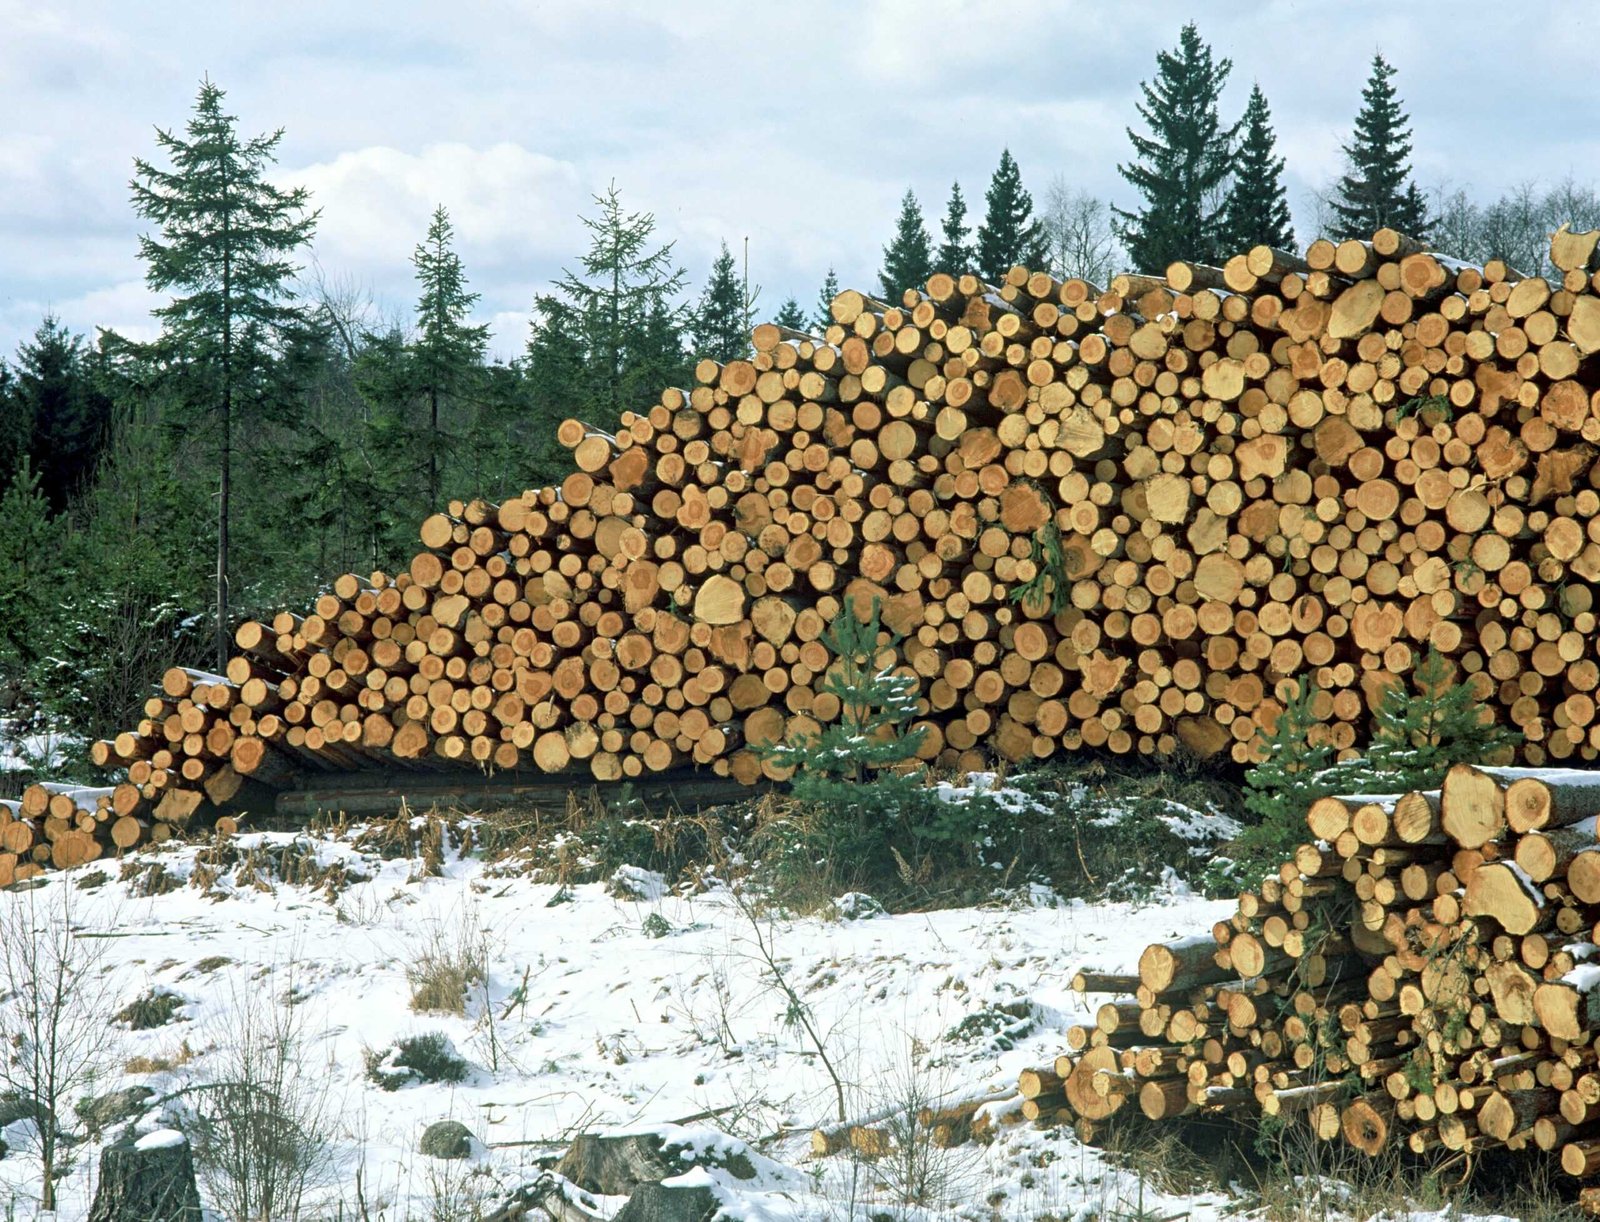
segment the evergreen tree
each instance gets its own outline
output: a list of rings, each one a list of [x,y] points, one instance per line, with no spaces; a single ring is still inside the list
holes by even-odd
[[[1520,742],[1520,734],[1494,722],[1490,710],[1466,683],[1455,683],[1453,665],[1432,647],[1415,670],[1411,685],[1396,681],[1385,687],[1374,715],[1374,738],[1365,758],[1363,788],[1389,792],[1436,788],[1452,764],[1498,762],[1491,758]]]
[[[1362,94],[1363,104],[1356,118],[1355,131],[1350,143],[1342,147],[1351,168],[1339,181],[1332,202],[1335,237],[1368,239],[1377,228],[1390,227],[1418,239],[1428,238],[1430,226],[1425,199],[1411,175],[1409,160],[1412,149],[1409,116],[1403,111],[1392,80],[1396,70],[1379,53],[1374,56],[1372,72]]]
[[[925,731],[900,732],[916,713],[915,681],[883,664],[899,642],[896,636],[881,644],[880,605],[876,599],[866,621],[859,618],[848,599],[821,638],[835,659],[823,678],[822,688],[839,702],[839,717],[810,742],[778,745],[769,751],[776,765],[795,769],[793,792],[797,798],[855,812],[857,816],[879,824],[885,817],[902,814],[913,790],[921,787],[921,769],[908,773],[898,769],[914,760]]]
[[[112,404],[97,384],[81,338],[70,333],[53,315],[46,315],[31,340],[18,347],[16,388],[12,400],[19,424],[30,434],[27,445],[41,487],[54,513],[60,513],[92,475],[109,426]]]
[[[22,406],[16,399],[16,383],[11,371],[4,361],[0,359],[0,496],[4,495],[20,458],[27,453],[30,438],[31,422],[24,417]]]
[[[62,590],[61,540],[38,474],[33,470],[26,456],[22,456],[0,501],[0,686],[24,692],[29,671],[46,650],[53,633],[53,613]]]
[[[529,338],[521,365],[522,383],[535,442],[529,465],[529,474],[545,483],[558,483],[564,474],[565,451],[556,441],[556,429],[563,420],[582,416],[589,406],[585,390],[589,377],[582,321],[574,307],[560,297],[543,296],[529,329]]]
[[[1237,254],[1259,244],[1290,251],[1296,243],[1282,177],[1286,159],[1276,155],[1275,136],[1267,101],[1258,84],[1254,85],[1243,117],[1241,142],[1234,166],[1234,178],[1223,212],[1223,254]]]
[[[156,350],[184,415],[205,426],[214,447],[217,479],[214,631],[217,667],[223,668],[230,650],[230,530],[233,520],[233,462],[240,429],[288,415],[292,399],[285,390],[277,355],[286,332],[305,323],[293,296],[294,254],[311,239],[317,218],[304,188],[282,190],[267,180],[283,130],[242,141],[233,116],[223,112],[224,91],[206,79],[183,136],[157,128],[156,142],[171,162],[170,170],[136,158],[132,200],[139,215],[159,227],[159,234],[139,239],[148,285],[159,293],[182,292],[154,311],[164,325]]]
[[[1183,27],[1177,49],[1158,53],[1156,80],[1140,84],[1144,100],[1136,109],[1151,133],[1147,136],[1128,129],[1136,159],[1117,170],[1142,196],[1142,206],[1133,212],[1115,209],[1122,222],[1118,234],[1138,270],[1159,275],[1173,261],[1184,260],[1213,265],[1225,257],[1221,190],[1231,168],[1232,144],[1238,126],[1223,128],[1218,113],[1219,98],[1232,66],[1229,59],[1216,60],[1192,21]]]
[[[976,265],[976,256],[968,236],[969,228],[966,221],[967,207],[958,182],[953,184],[941,230],[941,241],[935,256],[935,270],[958,276],[972,270]]]
[[[539,297],[537,312],[549,319],[565,305],[566,315],[579,325],[584,356],[581,402],[587,411],[610,423],[641,394],[653,400],[663,386],[681,383],[688,375],[687,358],[683,350],[681,307],[676,303],[687,274],[673,262],[672,243],[653,247],[655,219],[650,213],[626,213],[615,185],[595,199],[600,215],[582,219],[590,234],[590,249],[580,258],[578,269],[564,271],[553,292]]]
[[[796,298],[791,295],[785,299],[773,320],[777,325],[797,331],[806,331],[809,327],[809,322],[802,307]]]
[[[693,330],[697,355],[725,363],[748,355],[750,325],[746,313],[743,287],[732,254],[724,241],[713,264],[711,274],[694,312]]]
[[[417,309],[417,333],[407,361],[413,387],[428,407],[428,430],[422,444],[426,452],[426,506],[433,511],[441,505],[440,460],[453,452],[457,439],[441,423],[441,406],[469,406],[483,380],[483,363],[488,333],[487,325],[473,325],[467,321],[479,294],[469,292],[461,260],[451,247],[453,230],[443,205],[435,209],[424,241],[416,247],[412,259],[421,291]]]
[[[907,288],[923,289],[933,270],[931,242],[927,232],[920,206],[913,191],[908,189],[903,197],[895,235],[884,251],[884,266],[879,274],[885,300],[892,305],[898,304]]]
[[[840,291],[839,282],[834,270],[830,265],[819,294],[816,307],[815,327],[819,335],[834,324],[831,309],[833,301]]]
[[[658,298],[651,304],[637,325],[626,334],[622,351],[623,373],[620,385],[622,401],[646,409],[657,401],[663,389],[670,386],[681,386],[689,380],[692,366],[684,344],[679,307]]]
[[[985,218],[978,228],[976,238],[976,261],[979,272],[992,283],[999,284],[1013,265],[1022,264],[1034,269],[1043,269],[1048,261],[1047,240],[1042,224],[1032,216],[1032,197],[1022,184],[1019,167],[1006,148],[986,193]]]

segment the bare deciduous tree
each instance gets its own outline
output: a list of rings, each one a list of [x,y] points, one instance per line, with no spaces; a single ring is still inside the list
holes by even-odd
[[[56,1208],[55,1180],[59,1172],[64,1135],[60,1117],[99,1078],[115,1054],[108,1023],[113,997],[101,942],[87,936],[75,910],[73,884],[64,877],[46,886],[0,897],[0,985],[6,992],[0,1000],[0,1037],[4,1042],[0,1079],[11,1094],[31,1109],[34,1126],[29,1138],[41,1166],[41,1208],[48,1211]]]
[[[1068,184],[1063,176],[1057,175],[1046,188],[1041,218],[1052,272],[1063,279],[1077,277],[1103,287],[1115,271],[1120,252],[1111,223],[1111,212],[1106,202]]]
[[[217,1031],[218,1051],[212,1063],[214,1080],[194,1089],[194,1149],[201,1176],[210,1196],[224,1216],[236,1222],[289,1222],[300,1217],[312,1194],[330,1180],[334,1170],[340,1105],[329,1089],[331,1065],[318,1070],[310,1044],[313,1036],[298,1005],[292,967],[270,972],[234,995],[226,1025]]]

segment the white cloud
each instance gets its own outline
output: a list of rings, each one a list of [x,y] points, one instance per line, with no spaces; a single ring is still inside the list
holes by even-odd
[[[280,172],[280,181],[305,185],[322,213],[316,240],[324,262],[345,262],[359,267],[404,265],[424,235],[435,206],[445,205],[455,230],[457,248],[464,252],[517,250],[531,256],[557,256],[570,249],[577,222],[573,219],[586,197],[574,166],[508,142],[480,148],[454,143],[432,145],[415,154],[393,147],[368,147],[341,154],[333,160]]]

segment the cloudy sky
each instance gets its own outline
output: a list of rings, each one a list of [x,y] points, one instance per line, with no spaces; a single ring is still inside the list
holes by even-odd
[[[142,4],[0,0],[0,354],[10,354],[48,309],[85,332],[100,324],[147,335],[151,324],[128,189],[133,156],[155,156],[154,127],[182,128],[204,74],[221,84],[245,135],[284,127],[277,178],[308,187],[322,212],[313,258],[330,282],[356,286],[393,317],[411,309],[411,254],[436,203],[446,205],[497,353],[520,350],[531,300],[584,246],[580,215],[611,181],[631,208],[652,211],[695,281],[703,279],[720,241],[749,242],[751,273],[769,310],[792,292],[809,306],[829,265],[846,284],[871,284],[903,190],[911,186],[936,216],[954,179],[977,201],[1005,145],[1037,197],[1054,177],[1127,206],[1133,202],[1117,172],[1140,83],[1189,18],[1234,68],[1224,106],[1231,119],[1256,80],[1269,96],[1301,229],[1310,227],[1309,191],[1333,179],[1374,50],[1392,60],[1416,130],[1418,177],[1492,195],[1521,180],[1600,179],[1600,77],[1585,64],[1600,24],[1594,4],[1298,2],[1186,5],[1095,0],[806,0],[782,5],[714,0],[459,0],[446,4],[398,0],[147,0]]]

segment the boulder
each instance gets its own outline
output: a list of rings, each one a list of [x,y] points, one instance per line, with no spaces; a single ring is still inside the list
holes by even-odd
[[[138,1117],[145,1111],[148,1101],[156,1096],[150,1087],[137,1085],[78,1101],[74,1110],[92,1134],[96,1136],[115,1125]]]
[[[122,1141],[106,1147],[101,1154],[99,1179],[87,1222],[201,1222],[202,1216],[190,1146],[180,1132],[164,1129],[134,1141]]]
[[[429,1125],[419,1140],[418,1149],[423,1155],[444,1160],[453,1160],[469,1158],[472,1152],[473,1136],[464,1124],[451,1120],[442,1120]]]

